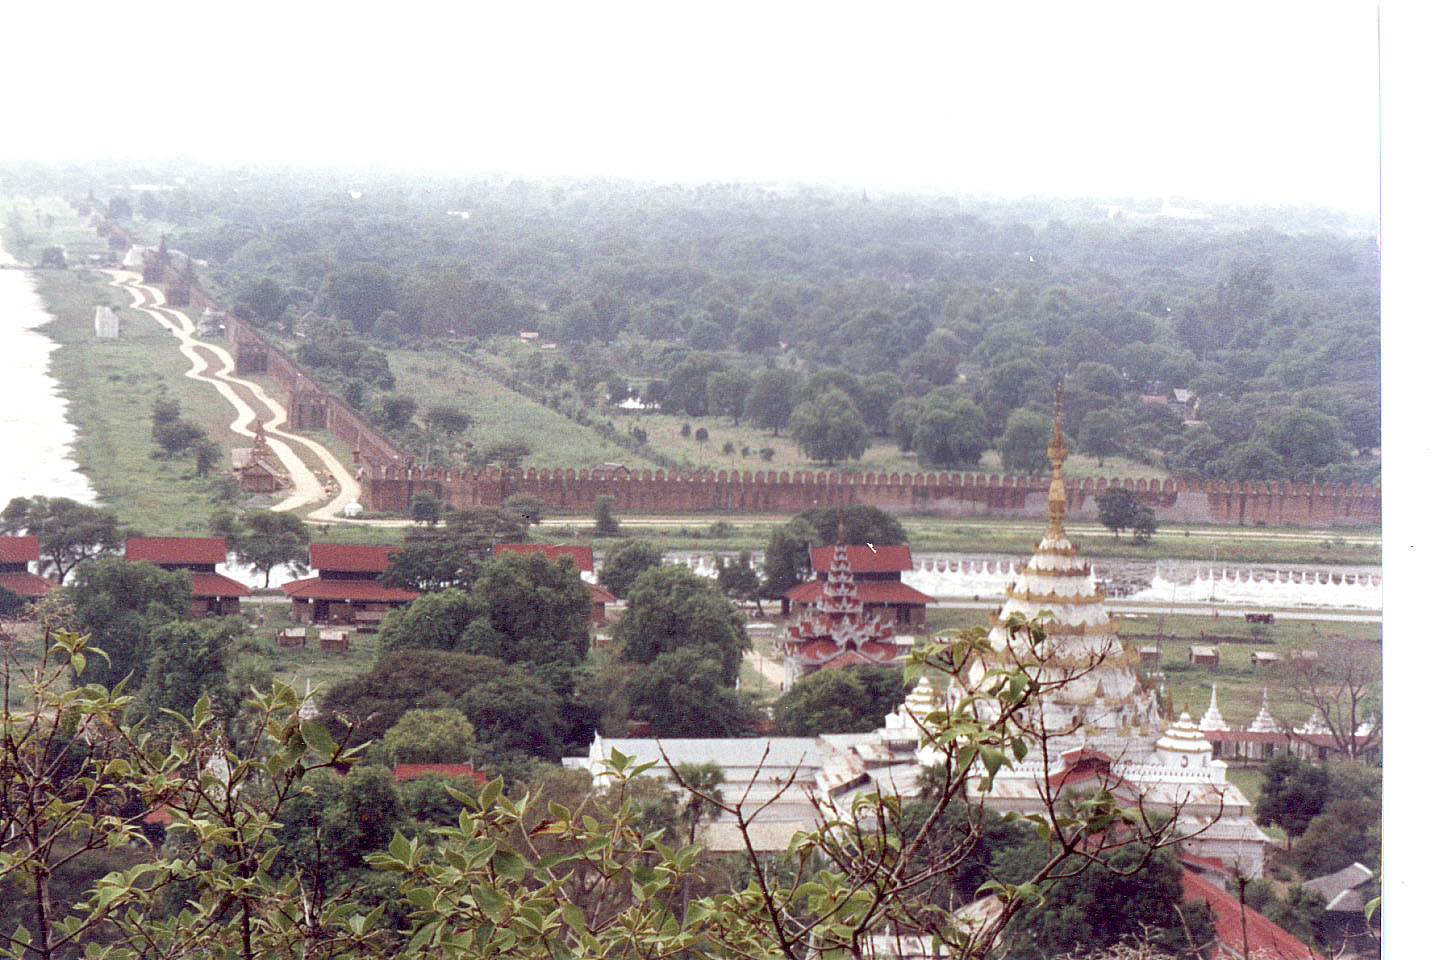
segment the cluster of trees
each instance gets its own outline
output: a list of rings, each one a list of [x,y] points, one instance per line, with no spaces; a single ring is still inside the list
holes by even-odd
[[[152,437],[165,457],[174,458],[189,452],[194,456],[196,475],[203,475],[211,472],[221,459],[223,451],[218,443],[208,438],[202,428],[193,422],[180,417],[180,404],[176,401],[160,398],[152,403]]]
[[[553,187],[497,182],[391,182],[353,198],[342,179],[301,182],[279,173],[238,182],[218,172],[196,170],[179,190],[129,203],[118,193],[111,207],[125,217],[152,215],[174,226],[172,243],[209,262],[208,276],[248,320],[289,332],[311,312],[335,323],[303,330],[305,361],[333,374],[351,396],[388,382],[379,349],[441,341],[475,344],[530,328],[562,345],[555,362],[520,367],[541,386],[608,404],[644,383],[643,398],[691,415],[726,416],[806,437],[807,454],[824,463],[856,455],[866,436],[908,436],[923,464],[950,466],[974,463],[976,445],[999,450],[1013,412],[1048,412],[1054,381],[1070,380],[1064,427],[1085,453],[1143,459],[1181,473],[1230,479],[1371,480],[1379,439],[1378,262],[1371,227],[1322,217],[1301,223],[1262,212],[1219,212],[1207,223],[1115,219],[1081,203],[851,198],[811,191],[781,198],[745,188],[647,189],[606,182]],[[862,386],[793,389],[825,368],[838,368]],[[1178,388],[1199,397],[1183,414],[1204,426],[1181,427],[1182,415],[1141,397],[1170,398]]]

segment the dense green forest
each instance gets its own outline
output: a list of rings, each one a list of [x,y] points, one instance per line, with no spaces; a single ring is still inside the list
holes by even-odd
[[[1164,216],[1160,203],[844,195],[817,189],[768,190],[753,186],[643,186],[617,182],[449,181],[373,173],[184,170],[130,170],[97,182],[24,172],[6,181],[65,193],[145,237],[203,261],[201,280],[245,318],[270,331],[403,443],[445,434],[445,410],[431,423],[414,398],[396,394],[386,349],[427,347],[474,359],[476,368],[643,453],[646,430],[617,431],[607,420],[616,402],[632,396],[687,416],[725,416],[788,435],[817,463],[858,458],[873,437],[893,439],[923,467],[972,467],[991,449],[1007,469],[1035,469],[1037,415],[1049,415],[1056,380],[1065,380],[1064,420],[1074,448],[1096,457],[1123,456],[1190,478],[1378,482],[1380,441],[1379,258],[1372,226],[1313,211],[1212,209],[1202,217]],[[520,332],[532,330],[555,349],[521,348]],[[437,453],[478,464],[492,450]]]

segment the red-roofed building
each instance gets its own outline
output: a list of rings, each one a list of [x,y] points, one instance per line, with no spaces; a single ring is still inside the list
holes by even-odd
[[[387,586],[379,582],[380,575],[388,568],[391,555],[402,548],[383,545],[311,544],[310,549],[310,565],[318,571],[316,576],[283,584],[282,589],[291,600],[290,619],[305,623],[362,623],[378,621],[386,613],[415,599],[419,594],[413,590]]]
[[[1189,869],[1181,869],[1181,878],[1185,901],[1204,900],[1210,907],[1214,919],[1215,944],[1210,955],[1213,960],[1308,960],[1312,958],[1324,959],[1321,954],[1250,906],[1242,906],[1237,898],[1221,887]]]
[[[192,589],[191,616],[230,616],[240,612],[240,599],[252,593],[247,586],[217,572],[214,567],[225,562],[227,555],[226,540],[218,537],[177,537],[155,538],[134,537],[126,539],[125,558],[134,562],[148,562],[170,571],[185,571],[190,574]]]
[[[855,595],[866,617],[874,617],[902,626],[923,628],[926,604],[935,602],[933,598],[901,582],[902,573],[914,568],[909,547],[904,545],[862,545],[811,547],[811,565],[817,576],[786,591],[786,613],[791,603],[803,608],[814,608],[819,604],[837,549],[845,554],[855,589]]]
[[[566,558],[570,559],[582,575],[593,572],[594,568],[593,548],[585,545],[496,544],[493,551],[496,555],[511,553],[521,555],[542,554],[551,562],[560,562]],[[592,601],[590,622],[604,625],[607,621],[605,610],[606,605],[617,602],[617,598],[602,586],[587,580],[586,584],[591,593]]]
[[[39,561],[39,545],[37,535],[0,537],[0,587],[7,589],[28,600],[40,599],[56,587],[55,583],[31,571],[30,565]]]

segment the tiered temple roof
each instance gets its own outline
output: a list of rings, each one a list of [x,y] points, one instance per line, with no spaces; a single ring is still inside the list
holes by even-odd
[[[827,577],[820,585],[820,594],[813,605],[802,612],[788,625],[782,643],[785,655],[785,685],[787,689],[800,678],[821,669],[855,664],[900,665],[906,657],[906,650],[893,641],[895,625],[877,616],[865,614],[848,557],[848,548],[841,542],[831,552]]]

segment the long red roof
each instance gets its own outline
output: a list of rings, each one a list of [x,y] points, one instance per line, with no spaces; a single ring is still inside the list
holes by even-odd
[[[858,581],[854,582],[856,598],[862,603],[889,605],[917,604],[922,605],[937,602],[933,598],[906,584],[896,581]],[[787,590],[785,596],[793,602],[804,604],[816,604],[822,595],[824,583],[816,579],[812,579]]]
[[[310,545],[310,563],[313,568],[323,571],[382,573],[389,565],[389,555],[402,549],[396,546],[382,545],[317,544]]]
[[[909,545],[878,545],[861,544],[847,546],[847,558],[853,573],[897,572],[914,569]],[[834,546],[824,546],[810,548],[812,570],[824,572],[831,568]]]
[[[1186,901],[1204,899],[1213,911],[1216,938],[1228,949],[1227,956],[1243,956],[1242,950],[1248,943],[1250,959],[1255,960],[1301,960],[1324,957],[1302,941],[1248,905],[1242,907],[1237,898],[1192,871],[1181,869],[1181,879]],[[1218,947],[1214,956],[1222,956]]]
[[[127,560],[149,562],[159,564],[217,564],[225,562],[227,551],[225,538],[217,537],[134,537],[126,539],[125,556]]]
[[[360,602],[407,602],[420,596],[417,592],[406,589],[386,586],[376,581],[368,580],[329,580],[319,577],[313,577],[282,584],[283,593],[294,599],[342,600]]]
[[[489,781],[483,769],[475,769],[471,764],[463,763],[426,763],[402,764],[396,763],[391,774],[396,781],[409,781],[425,776],[435,776],[445,778],[464,778],[472,780],[476,786],[483,786]]]
[[[244,584],[221,574],[209,572],[191,572],[192,597],[245,597],[251,594],[250,588]]]
[[[38,537],[33,535],[0,536],[0,563],[26,563],[39,560],[39,546]]]
[[[510,553],[525,555],[542,552],[550,562],[557,562],[563,557],[570,557],[580,572],[588,572],[593,570],[593,548],[585,545],[510,544],[495,544],[494,549],[495,554]]]
[[[5,588],[25,598],[38,598],[46,595],[58,585],[36,574],[26,571],[0,572],[0,586]]]

